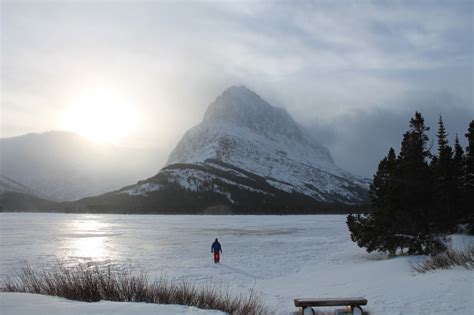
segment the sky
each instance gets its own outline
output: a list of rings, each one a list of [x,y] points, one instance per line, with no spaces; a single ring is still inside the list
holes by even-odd
[[[157,164],[164,164],[169,153],[187,129],[200,122],[208,105],[228,86],[244,84],[273,105],[283,107],[319,141],[330,149],[336,164],[356,174],[370,177],[391,145],[398,150],[402,135],[415,111],[421,111],[434,134],[438,118],[442,114],[451,142],[456,132],[464,145],[464,135],[470,120],[474,119],[473,72],[474,2],[469,0],[437,1],[114,1],[3,1],[1,5],[1,120],[0,137],[7,137],[50,130],[68,130],[121,146],[153,149]]]

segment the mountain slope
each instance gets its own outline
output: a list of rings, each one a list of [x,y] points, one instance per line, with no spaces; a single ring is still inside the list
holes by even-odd
[[[36,197],[45,199],[47,197],[26,186],[0,174],[0,194],[9,193],[16,193],[27,194]]]
[[[205,212],[211,209],[236,213],[248,213],[289,212],[300,213],[334,211],[344,205],[353,205],[364,203],[367,198],[367,181],[356,177],[336,166],[333,161],[328,149],[319,144],[282,109],[271,106],[256,94],[244,86],[227,88],[207,109],[203,122],[187,131],[170,155],[166,167],[153,177],[138,183],[98,197],[84,199],[79,202],[82,208],[94,211],[103,211],[114,208],[118,211],[131,212],[183,212],[188,213]]]
[[[0,211],[54,211],[62,209],[60,205],[54,202],[47,200],[46,196],[43,195],[24,185],[10,179],[10,178],[0,175]]]
[[[52,131],[39,134],[34,133],[16,137],[0,139],[1,160],[0,167],[0,173],[15,181],[20,182],[51,200],[72,200],[98,194],[117,189],[146,176],[151,170],[143,167],[152,164],[144,160],[145,155],[138,151],[121,149],[112,146],[93,143],[82,137],[73,133],[57,131]],[[136,163],[136,159],[140,159],[141,163]]]

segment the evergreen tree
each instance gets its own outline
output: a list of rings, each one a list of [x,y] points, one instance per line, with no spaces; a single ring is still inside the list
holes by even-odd
[[[417,238],[417,235],[426,235],[431,233],[431,228],[429,223],[433,215],[432,204],[433,189],[431,171],[427,161],[430,156],[428,145],[428,137],[426,133],[430,128],[424,125],[424,120],[420,113],[416,112],[414,117],[410,121],[410,129],[404,134],[400,153],[398,157],[398,175],[400,183],[400,209],[403,218],[402,227],[400,233],[409,237]],[[419,252],[422,250],[416,240],[410,248],[410,252]]]
[[[363,215],[349,215],[346,220],[353,241],[370,252],[376,250],[394,255],[407,249],[409,254],[422,254],[439,252],[445,247],[435,234],[448,232],[460,222],[470,223],[471,233],[474,234],[474,121],[471,121],[467,133],[468,144],[465,154],[456,135],[453,150],[449,145],[442,117],[439,118],[437,135],[438,149],[437,155],[431,156],[428,145],[427,127],[421,114],[416,112],[410,123],[409,130],[404,134],[399,155],[395,157],[395,151],[391,148],[386,156],[380,163],[369,189],[370,213]],[[431,163],[426,162],[431,157]]]
[[[347,222],[351,235],[352,240],[357,243],[360,247],[365,247],[368,252],[376,251],[387,252],[394,256],[398,246],[394,240],[395,233],[394,228],[396,225],[395,213],[397,208],[396,193],[396,187],[394,178],[396,167],[396,157],[394,149],[391,147],[386,157],[380,161],[377,171],[370,186],[369,192],[369,196],[371,211],[369,215],[348,216]]]
[[[448,145],[447,135],[442,118],[440,115],[438,125],[438,131],[437,135],[438,139],[438,152],[436,165],[432,167],[434,178],[434,193],[433,197],[435,202],[433,206],[436,212],[434,218],[434,227],[439,232],[443,232],[453,227],[456,219],[454,211],[456,198],[456,183],[454,178],[453,161],[453,155],[452,148]]]
[[[438,151],[440,157],[442,152],[447,146],[449,146],[447,138],[447,135],[442,118],[441,114],[439,117],[438,124],[438,130],[437,134],[438,140]]]
[[[452,162],[454,185],[455,193],[454,198],[453,207],[455,214],[456,222],[465,219],[463,198],[464,200],[463,192],[463,188],[465,168],[465,158],[463,149],[459,142],[458,136],[456,133],[455,139],[454,150],[454,154]]]
[[[395,150],[391,147],[386,157],[380,161],[378,168],[369,189],[369,198],[371,207],[374,212],[378,209],[396,208],[399,207],[398,200],[394,194],[396,189],[395,180],[394,181],[397,164]]]
[[[465,135],[468,141],[468,145],[466,149],[465,170],[463,195],[464,195],[463,201],[464,214],[471,224],[471,231],[474,235],[474,120],[472,120],[469,126],[468,131]]]
[[[437,172],[439,161],[437,156],[435,155],[433,155],[431,159],[430,168],[432,174],[435,174]]]
[[[351,238],[360,246],[366,248],[369,252],[375,250],[389,253],[393,256],[399,250],[403,253],[403,249],[408,249],[408,254],[420,254],[436,252],[443,248],[441,242],[432,237],[432,195],[433,191],[431,170],[427,161],[430,155],[427,145],[428,139],[426,132],[430,129],[425,126],[423,117],[417,112],[410,122],[410,129],[404,134],[400,154],[396,159],[394,150],[390,149],[389,153],[380,163],[369,190],[369,197],[371,209],[371,213],[364,215],[348,215],[347,224],[351,233]]]
[[[458,181],[462,181],[465,169],[465,160],[464,151],[459,141],[458,135],[456,133],[455,140],[454,149],[453,166],[454,176]]]

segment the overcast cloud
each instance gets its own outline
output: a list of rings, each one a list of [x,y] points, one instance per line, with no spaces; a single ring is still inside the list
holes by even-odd
[[[121,144],[125,146],[153,147],[158,152],[156,163],[164,163],[166,156],[186,130],[200,122],[207,105],[229,85],[244,84],[275,105],[283,107],[330,149],[336,162],[342,167],[357,174],[370,176],[390,146],[397,148],[411,116],[417,110],[421,111],[430,126],[435,127],[438,115],[443,115],[449,133],[463,135],[470,119],[474,119],[473,74],[473,25],[474,5],[471,1],[284,1],[266,2],[178,1],[75,1],[51,2],[1,1],[1,93],[1,133],[2,137],[65,128],[60,117],[71,97],[98,84],[105,84],[118,91],[132,103],[138,114],[136,127]]]

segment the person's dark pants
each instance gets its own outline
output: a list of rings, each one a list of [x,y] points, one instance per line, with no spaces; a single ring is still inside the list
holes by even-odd
[[[219,251],[215,251],[214,254],[214,263],[219,263],[220,259],[220,253]]]

